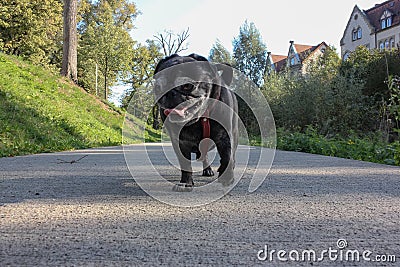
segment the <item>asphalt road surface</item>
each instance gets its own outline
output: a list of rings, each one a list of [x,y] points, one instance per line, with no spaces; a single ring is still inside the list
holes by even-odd
[[[121,146],[68,152],[9,158],[0,158],[0,266],[232,266],[400,266],[400,168],[356,161],[299,153],[277,151],[273,165],[267,178],[255,193],[248,192],[252,166],[247,168],[243,178],[231,192],[219,200],[207,205],[187,208],[168,205],[152,198],[139,187],[128,170]],[[160,145],[152,145],[153,161],[162,174],[172,179],[179,179],[179,171],[166,163]],[[142,144],[134,147],[140,157],[145,157],[145,150]],[[250,152],[257,154],[257,148]],[[195,176],[195,181],[203,178]]]

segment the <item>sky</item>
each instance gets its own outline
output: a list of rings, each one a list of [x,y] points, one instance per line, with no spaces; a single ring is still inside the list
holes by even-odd
[[[264,0],[246,0],[242,1],[214,0],[132,0],[136,5],[140,13],[134,21],[135,28],[130,32],[133,39],[143,44],[148,39],[154,39],[154,36],[167,30],[178,33],[189,28],[188,49],[180,54],[188,54],[195,53],[208,57],[213,44],[218,40],[232,53],[232,41],[239,33],[240,26],[246,21],[253,22],[260,33],[268,51],[273,54],[288,55],[289,41],[293,40],[297,44],[316,45],[324,41],[329,45],[336,47],[338,53],[340,53],[340,41],[355,4],[366,11],[377,3],[381,3],[385,0],[338,0],[334,1],[320,0],[310,0],[294,1],[282,0],[278,1]],[[118,105],[118,99],[124,87],[115,87],[112,101]]]
[[[335,1],[317,0],[288,1],[254,0],[237,1],[219,0],[133,0],[141,14],[137,17],[135,22],[136,28],[131,33],[134,40],[144,43],[146,39],[154,39],[153,36],[166,30],[171,30],[175,32],[181,32],[189,27],[188,50],[182,53],[186,54],[195,53],[208,57],[212,45],[218,40],[232,53],[232,40],[238,35],[240,26],[246,21],[253,22],[258,29],[268,50],[274,54],[286,55],[289,47],[289,41],[292,40],[299,44],[316,45],[323,41],[337,48],[337,52],[340,53],[340,41],[352,11],[356,4],[362,9],[366,10],[372,7],[377,3],[381,3],[385,0],[339,0]]]

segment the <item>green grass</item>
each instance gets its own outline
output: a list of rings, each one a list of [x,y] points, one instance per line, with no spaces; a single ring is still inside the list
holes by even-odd
[[[400,166],[400,142],[396,141],[390,144],[383,141],[381,137],[377,134],[369,137],[361,137],[354,134],[348,138],[344,138],[339,136],[328,138],[317,133],[317,131],[310,126],[305,133],[301,132],[293,132],[287,131],[282,128],[277,129],[277,137],[276,148],[285,151],[292,151],[309,153],[342,158],[358,160],[377,163]],[[252,136],[250,140],[250,145],[257,146],[261,146],[261,137]]]
[[[400,166],[400,142],[398,141],[390,144],[383,142],[379,136],[365,137],[360,137],[354,134],[347,138],[339,137],[327,138],[318,134],[313,128],[309,128],[305,133],[296,132],[292,133],[279,129],[277,132],[277,148],[282,150],[303,152],[350,159]]]
[[[122,127],[124,119],[124,111],[107,104],[56,74],[15,57],[8,56],[0,53],[0,157],[22,155],[43,152],[61,151],[100,146],[120,145],[122,141]],[[131,136],[123,141],[133,143],[140,141],[138,130],[133,132]],[[157,133],[152,132],[151,136],[157,136]],[[143,122],[135,121],[139,125]],[[134,124],[131,129],[136,129]]]

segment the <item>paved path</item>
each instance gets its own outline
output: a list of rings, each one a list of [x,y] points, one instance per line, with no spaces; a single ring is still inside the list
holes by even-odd
[[[227,266],[231,265],[252,266],[400,266],[400,168],[308,154],[278,151],[270,174],[267,179],[255,193],[248,193],[249,179],[246,175],[230,194],[209,205],[192,208],[173,207],[154,200],[140,189],[130,176],[120,147],[114,147],[70,152],[0,159],[0,266],[135,266],[182,265]],[[349,260],[353,259],[351,255],[357,249],[361,255],[365,250],[367,259],[375,260],[377,255],[396,256],[397,263],[365,262],[361,257],[360,262],[347,261],[345,256],[350,249]],[[315,251],[317,259],[323,255],[324,262],[311,262],[306,259]],[[173,176],[179,176],[178,172],[169,166],[159,164]],[[348,246],[339,250],[337,244],[338,239],[345,239]],[[278,260],[277,250],[287,251],[280,257],[289,260],[285,262]],[[337,261],[330,261],[328,253],[330,247],[332,257],[338,255]],[[265,246],[273,258],[265,257]],[[67,163],[86,156],[76,163]],[[153,145],[153,152],[161,149]],[[299,260],[294,262],[298,251]],[[258,257],[267,259],[261,262]]]

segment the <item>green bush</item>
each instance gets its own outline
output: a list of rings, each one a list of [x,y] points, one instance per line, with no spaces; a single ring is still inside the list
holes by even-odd
[[[359,138],[354,132],[350,137],[346,138],[338,136],[330,138],[327,138],[317,133],[317,130],[309,126],[304,133],[298,132],[288,132],[281,128],[277,130],[277,148],[282,150],[302,152],[352,159],[400,166],[400,142],[396,142],[389,144],[383,142],[381,136],[377,135],[369,137]]]
[[[400,150],[399,141],[399,131],[400,97],[400,55],[399,50],[381,52],[358,48],[347,61],[342,62],[333,49],[328,49],[324,55],[310,65],[306,75],[293,74],[289,72],[269,75],[265,77],[265,81],[262,90],[273,112],[276,124],[279,129],[277,145],[279,149],[305,152],[394,165],[399,165]]]
[[[319,133],[326,135],[334,135],[338,134],[345,136],[351,131],[359,132],[361,133],[375,130],[379,120],[379,113],[377,110],[377,105],[370,96],[364,95],[363,92],[365,85],[365,81],[356,75],[351,68],[344,74],[340,72],[340,66],[341,62],[337,55],[333,49],[328,49],[325,55],[309,66],[307,75],[303,76],[290,73],[271,74],[265,77],[265,83],[262,90],[268,101],[275,118],[277,126],[290,130],[294,130],[299,129],[303,131],[310,125],[317,129]]]

